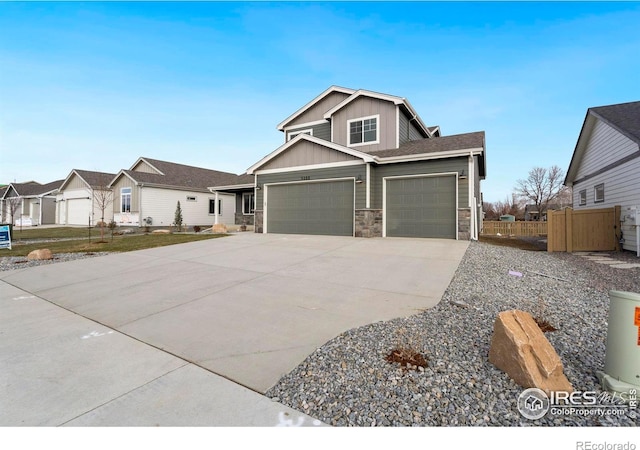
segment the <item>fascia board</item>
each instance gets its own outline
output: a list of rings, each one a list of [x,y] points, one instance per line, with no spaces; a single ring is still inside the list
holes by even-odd
[[[356,90],[341,87],[333,85],[309,102],[295,112],[276,126],[279,131],[284,131],[284,127],[290,122],[317,103],[332,92],[339,92],[351,95]]]

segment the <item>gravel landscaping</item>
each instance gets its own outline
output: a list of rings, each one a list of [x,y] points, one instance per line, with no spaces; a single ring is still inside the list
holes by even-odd
[[[108,252],[86,252],[84,253],[58,253],[54,254],[54,259],[50,260],[28,260],[25,256],[4,257],[0,257],[0,271],[4,271],[17,269],[21,269],[43,265],[51,264],[61,262],[70,261],[78,259],[84,259],[99,256],[103,256],[109,254]]]
[[[529,251],[477,242],[472,242],[441,302],[436,307],[411,317],[373,324],[345,332],[317,350],[267,392],[266,396],[335,426],[638,426],[637,411],[625,409],[622,416],[547,415],[534,421],[522,417],[517,409],[517,397],[524,390],[488,361],[493,325],[498,313],[505,310],[521,309],[548,320],[557,330],[545,334],[562,360],[567,377],[577,391],[603,392],[595,372],[604,368],[609,300],[609,290],[640,292],[640,268],[622,269],[595,263],[577,255]],[[392,349],[399,347],[412,348],[427,359],[427,368],[408,369],[386,360]],[[628,252],[611,256],[637,263],[638,259]],[[509,275],[510,271],[520,272],[522,276]]]

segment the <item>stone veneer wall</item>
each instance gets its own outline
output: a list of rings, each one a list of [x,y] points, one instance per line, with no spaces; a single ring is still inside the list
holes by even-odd
[[[367,238],[374,237],[382,237],[382,223],[383,217],[381,209],[360,209],[355,211],[355,237],[363,237]]]
[[[458,211],[458,240],[470,240],[471,236],[470,229],[470,224],[471,212],[469,208],[459,208]]]
[[[244,223],[247,225],[254,225],[254,215],[246,215],[242,213],[235,213],[235,224],[237,225],[241,225]]]
[[[255,233],[263,233],[263,210],[255,210],[254,216],[254,220],[255,230],[254,228]]]

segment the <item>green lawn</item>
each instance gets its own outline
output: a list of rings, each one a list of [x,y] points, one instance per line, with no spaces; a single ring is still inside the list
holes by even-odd
[[[217,234],[145,234],[139,233],[131,235],[115,236],[111,239],[109,230],[105,230],[105,242],[100,242],[100,234],[99,229],[91,229],[91,240],[88,239],[88,230],[84,228],[64,228],[32,229],[20,231],[15,229],[12,237],[13,245],[12,250],[0,249],[0,257],[7,256],[26,256],[30,252],[36,249],[48,248],[54,253],[97,252],[124,252],[171,245],[216,238],[226,236]],[[65,238],[83,238],[79,239],[52,242],[30,243],[20,241],[30,239],[63,239]]]

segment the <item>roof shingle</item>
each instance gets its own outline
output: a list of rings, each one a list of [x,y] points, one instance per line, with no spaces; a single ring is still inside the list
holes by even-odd
[[[638,143],[640,143],[640,101],[633,102],[597,107],[589,108],[589,111],[594,113],[609,124],[617,128],[628,137]]]

